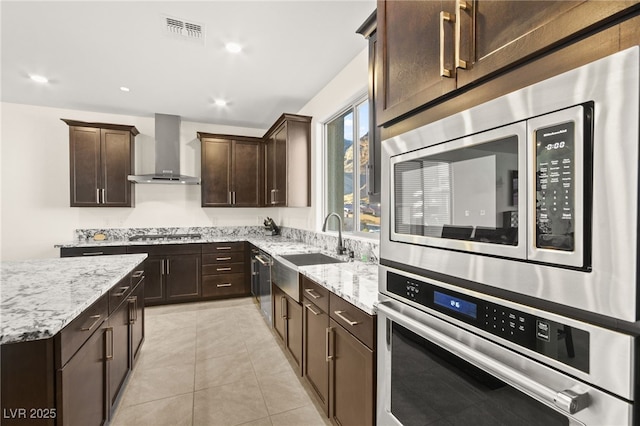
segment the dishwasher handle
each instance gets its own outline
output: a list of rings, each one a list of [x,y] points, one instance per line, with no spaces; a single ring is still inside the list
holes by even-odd
[[[262,264],[264,266],[271,266],[273,265],[273,261],[271,258],[263,256],[264,255],[257,255],[255,256],[254,256],[256,260]]]

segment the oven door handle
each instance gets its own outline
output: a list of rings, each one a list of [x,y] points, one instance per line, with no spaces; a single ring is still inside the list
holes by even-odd
[[[413,331],[437,345],[507,383],[515,388],[548,404],[556,407],[570,414],[574,414],[590,405],[590,399],[587,392],[579,393],[571,389],[556,391],[497,361],[463,344],[458,341],[411,318],[406,316],[381,302],[378,306],[378,312],[383,314],[388,318],[408,329]]]

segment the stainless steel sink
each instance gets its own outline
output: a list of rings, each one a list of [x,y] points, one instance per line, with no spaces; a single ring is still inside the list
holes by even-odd
[[[285,255],[275,256],[273,267],[271,273],[271,282],[286,293],[297,302],[301,302],[301,286],[298,274],[298,267],[303,266],[336,263],[341,263],[341,260],[318,252],[310,253],[298,253]]]
[[[286,262],[287,261],[296,266],[302,266],[323,264],[338,263],[342,263],[343,261],[339,259],[320,253],[306,253],[283,255],[279,257],[283,258]]]

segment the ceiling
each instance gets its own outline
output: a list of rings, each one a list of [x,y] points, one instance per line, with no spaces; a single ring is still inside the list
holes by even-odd
[[[182,120],[266,129],[284,112],[296,113],[367,45],[366,39],[354,32],[375,9],[376,0],[270,1],[197,1],[193,2],[109,1],[31,2],[33,1],[0,1],[1,26],[1,101],[6,102],[140,116],[152,116],[157,113],[181,115]],[[166,24],[167,17],[202,26],[203,38],[190,38],[169,33]],[[230,40],[244,46],[240,53],[232,54],[224,48]],[[36,83],[28,77],[33,74],[46,76],[49,83]],[[227,100],[227,106],[215,106],[215,99]],[[121,91],[120,86],[129,87],[129,92]]]

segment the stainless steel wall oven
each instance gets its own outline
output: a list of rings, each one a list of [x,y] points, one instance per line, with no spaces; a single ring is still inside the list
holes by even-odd
[[[530,425],[640,425],[638,397],[640,326],[638,279],[638,197],[640,145],[640,47],[636,46],[382,142],[382,204],[388,207],[381,217],[380,272],[380,301],[378,313],[378,384],[377,417],[379,425],[525,424]]]

